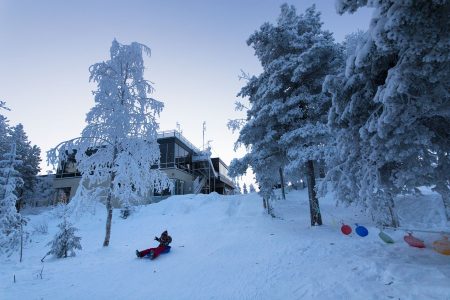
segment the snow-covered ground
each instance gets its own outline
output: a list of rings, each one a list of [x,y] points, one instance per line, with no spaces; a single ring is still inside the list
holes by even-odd
[[[404,231],[387,231],[395,240],[396,244],[385,244],[378,237],[378,231],[368,217],[355,208],[336,207],[331,196],[320,200],[324,226],[310,228],[307,194],[305,190],[288,192],[287,199],[274,202],[276,219],[264,213],[261,200],[257,194],[226,196],[216,194],[175,196],[156,204],[141,207],[126,220],[120,218],[118,211],[114,211],[111,241],[109,248],[102,248],[106,212],[101,205],[97,205],[95,215],[85,214],[76,223],[83,248],[76,256],[64,259],[47,258],[43,264],[40,260],[49,249],[46,245],[53,237],[58,221],[50,209],[29,215],[31,228],[47,221],[49,226],[49,234],[33,234],[31,243],[25,249],[23,262],[19,264],[17,255],[0,258],[0,299],[450,299],[450,256],[444,256],[429,248],[421,249],[409,247],[403,240]],[[398,200],[399,213],[403,226],[450,231],[449,225],[439,211],[442,204],[433,194],[427,194],[421,199],[405,197]],[[135,250],[157,245],[153,238],[166,229],[173,238],[172,251],[153,260],[135,258]],[[341,220],[349,224],[359,223],[369,228],[369,235],[363,238],[356,235],[344,236],[340,231]],[[427,247],[441,236],[437,234],[416,232],[417,236],[425,240]]]

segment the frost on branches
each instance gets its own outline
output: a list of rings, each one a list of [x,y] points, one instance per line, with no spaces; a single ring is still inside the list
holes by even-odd
[[[22,185],[23,181],[20,177],[19,172],[14,168],[20,165],[22,161],[16,159],[16,146],[13,142],[10,152],[3,155],[3,160],[0,160],[0,252],[11,254],[18,249],[23,241],[26,234],[23,230],[23,226],[26,224],[26,220],[17,212],[16,207],[17,198],[16,194],[16,189]]]
[[[150,50],[147,46],[135,42],[128,45],[123,45],[114,40],[110,50],[110,60],[92,65],[90,69],[90,80],[97,83],[97,90],[93,93],[95,97],[95,104],[86,117],[87,126],[82,132],[81,137],[60,145],[50,152],[50,161],[56,163],[76,151],[75,156],[77,168],[82,173],[82,178],[77,193],[73,202],[79,204],[90,199],[106,198],[107,220],[107,230],[103,246],[108,246],[109,242],[112,213],[112,200],[116,201],[124,208],[140,201],[145,197],[151,197],[154,191],[160,192],[165,189],[171,187],[170,181],[166,175],[158,169],[154,167],[159,165],[160,153],[157,141],[157,131],[159,126],[156,120],[163,108],[163,103],[148,96],[153,89],[149,82],[144,79],[144,66],[143,53],[150,55]]]
[[[53,240],[46,245],[51,246],[51,250],[45,255],[52,255],[58,258],[66,258],[70,251],[70,256],[75,256],[75,249],[82,250],[81,244],[80,243],[81,237],[76,236],[74,232],[78,230],[68,221],[68,210],[65,204],[61,204],[61,208],[59,208],[63,210],[62,218],[63,217],[62,223],[58,224],[59,232],[55,235]]]
[[[322,84],[326,75],[335,73],[342,62],[341,48],[335,43],[331,33],[321,28],[320,14],[313,5],[303,14],[297,15],[295,8],[286,4],[281,7],[281,12],[276,25],[265,23],[246,42],[252,46],[263,68],[263,72],[257,77],[251,77],[237,96],[248,97],[250,107],[247,111],[247,119],[241,130],[237,143],[246,146],[250,152],[240,160],[232,162],[231,167],[235,172],[244,170],[244,165],[250,165],[254,172],[263,197],[270,197],[273,186],[279,183],[274,180],[273,174],[283,174],[283,168],[289,174],[298,173],[298,169],[307,169],[310,174],[314,174],[313,161],[322,159],[329,139],[327,124],[327,115],[330,104],[330,98],[322,92]],[[309,187],[312,204],[312,223],[321,224],[320,216],[313,178],[311,178]]]
[[[448,218],[450,218],[450,168],[450,96],[449,92],[450,64],[449,46],[450,6],[449,1],[375,1],[341,0],[336,2],[339,13],[352,12],[367,3],[376,9],[364,42],[360,42],[354,55],[348,59],[345,71],[327,81],[326,89],[333,94],[333,103],[329,117],[329,123],[335,135],[337,148],[331,175],[339,196],[349,201],[359,198],[371,209],[376,220],[381,224],[398,225],[393,199],[399,193],[412,191],[419,186],[432,186],[442,195]]]
[[[19,211],[25,203],[30,204],[32,195],[36,191],[37,179],[37,174],[39,173],[40,169],[39,165],[41,161],[40,154],[40,148],[35,145],[31,145],[25,132],[23,125],[20,123],[10,129],[10,138],[16,145],[17,155],[23,163],[16,167],[23,181],[23,185],[17,189],[17,194],[19,199],[17,206]]]

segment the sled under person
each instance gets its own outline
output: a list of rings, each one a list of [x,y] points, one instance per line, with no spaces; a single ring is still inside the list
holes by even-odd
[[[163,253],[167,253],[169,252],[171,248],[169,245],[172,241],[171,235],[170,237],[166,229],[161,235],[162,236],[153,238],[160,243],[158,247],[154,248],[151,248],[143,250],[142,251],[136,250],[136,255],[138,258],[149,257],[150,259],[154,259]]]

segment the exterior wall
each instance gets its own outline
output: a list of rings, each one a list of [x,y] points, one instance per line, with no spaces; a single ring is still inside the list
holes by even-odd
[[[55,178],[53,182],[53,188],[57,191],[56,196],[55,203],[62,202],[69,202],[73,198],[80,183],[81,177],[66,177],[62,178]],[[173,188],[178,187],[178,190],[174,190],[172,194],[186,194],[193,193],[193,182],[195,178],[190,174],[182,170],[175,168],[168,169],[161,169],[161,171],[165,172],[169,178],[173,180],[175,184],[179,184]],[[143,203],[147,203],[154,202],[150,191],[147,197],[145,195]],[[118,205],[117,201],[113,200],[113,204],[116,208]],[[69,190],[69,194],[63,195],[63,192]]]
[[[201,151],[193,145],[177,131],[169,131],[158,134],[158,141],[160,149],[160,163],[159,167],[161,171],[165,172],[174,184],[174,191],[164,191],[160,194],[155,195],[154,191],[149,191],[148,195],[144,196],[144,203],[155,202],[170,195],[185,194],[194,193],[194,182],[197,177],[202,178],[209,178],[208,183],[208,191],[212,189],[220,193],[226,193],[234,186],[227,174],[227,166],[218,158],[212,159],[216,171],[219,175],[217,179],[210,172],[210,166],[208,163],[208,172],[202,171],[193,161],[193,156],[201,154]],[[58,190],[55,202],[68,202],[75,194],[81,179],[80,173],[76,171],[76,163],[74,153],[58,169],[53,187]]]
[[[195,179],[193,175],[180,169],[175,168],[172,168],[168,169],[161,169],[161,171],[165,172],[170,179],[174,180],[178,180],[183,182],[183,188],[179,191],[174,191],[173,195],[174,194],[188,194],[193,193],[193,183]]]
[[[55,178],[53,182],[53,188],[57,191],[56,196],[55,203],[60,202],[68,202],[75,194],[80,182],[81,178],[82,177],[66,177],[64,178]],[[67,192],[67,189],[70,189],[68,196],[66,193],[67,199],[66,201],[64,201],[64,195],[62,195],[64,188]]]

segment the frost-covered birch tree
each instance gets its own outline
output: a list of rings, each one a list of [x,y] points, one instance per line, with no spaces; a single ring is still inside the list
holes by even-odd
[[[295,8],[286,4],[281,7],[281,12],[276,25],[266,23],[250,37],[247,43],[252,46],[263,68],[263,73],[256,77],[249,78],[247,85],[241,91],[239,96],[248,97],[251,106],[247,111],[247,119],[240,131],[238,142],[244,144],[249,150],[249,154],[240,160],[230,165],[241,172],[247,163],[254,169],[258,183],[265,177],[268,184],[261,184],[261,191],[267,195],[274,185],[270,185],[270,178],[279,173],[282,178],[283,168],[287,174],[298,172],[299,168],[307,171],[308,177],[312,225],[320,225],[322,221],[315,187],[314,160],[322,159],[328,140],[327,115],[330,104],[330,98],[322,92],[322,84],[326,75],[335,73],[342,62],[341,49],[334,41],[331,33],[321,28],[320,14],[313,6],[307,9],[304,14],[297,15]]]
[[[163,108],[163,103],[148,96],[154,90],[149,82],[144,77],[144,65],[143,54],[150,55],[150,50],[147,46],[134,42],[129,45],[123,45],[114,40],[111,47],[109,60],[95,64],[90,67],[90,80],[97,84],[97,90],[93,92],[95,104],[86,117],[87,124],[80,137],[60,145],[50,152],[51,161],[56,162],[58,157],[64,159],[66,153],[76,152],[75,156],[78,170],[82,173],[82,178],[74,200],[80,203],[89,198],[97,199],[101,196],[107,197],[105,201],[107,213],[105,238],[103,245],[108,247],[110,239],[113,208],[113,200],[118,202],[123,208],[139,201],[155,191],[159,192],[172,186],[166,174],[154,166],[159,166],[160,152],[157,140],[157,131],[159,126],[156,120]]]
[[[11,253],[19,248],[23,242],[24,236],[23,225],[26,225],[26,220],[16,211],[16,202],[17,200],[16,189],[23,184],[20,174],[16,169],[22,162],[16,158],[16,145],[13,143],[9,152],[3,155],[3,159],[0,162],[0,252],[11,254]]]
[[[365,5],[375,8],[373,18],[364,41],[359,44],[354,55],[349,58],[344,72],[328,80],[325,88],[333,94],[333,103],[329,118],[329,123],[335,135],[338,150],[333,167],[333,182],[341,197],[359,199],[368,206],[379,223],[397,226],[398,222],[395,211],[393,198],[399,193],[411,191],[417,187],[424,185],[433,186],[443,197],[448,217],[450,217],[449,169],[450,163],[450,92],[450,57],[449,53],[450,3],[446,1],[391,1],[387,0],[375,1],[339,0],[337,6],[339,13],[352,12]]]

